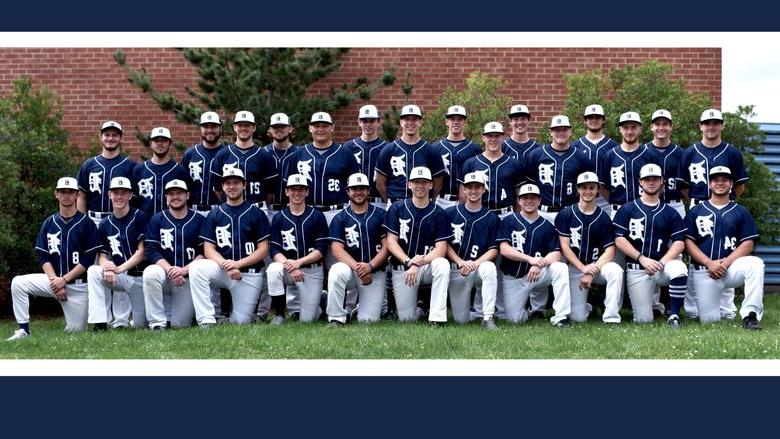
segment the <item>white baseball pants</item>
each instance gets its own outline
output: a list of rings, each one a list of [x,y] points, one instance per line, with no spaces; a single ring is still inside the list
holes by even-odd
[[[713,279],[709,277],[706,268],[693,269],[693,281],[696,291],[696,301],[700,322],[712,322],[721,320],[722,310],[722,301],[727,289],[744,286],[745,297],[739,310],[740,316],[744,318],[751,312],[755,312],[759,321],[762,319],[763,309],[764,264],[762,260],[755,256],[746,256],[736,259],[728,269],[726,276],[720,279]]]
[[[256,310],[260,295],[263,276],[262,270],[256,273],[241,273],[243,277],[239,280],[231,279],[225,271],[213,260],[205,259],[198,259],[189,264],[190,287],[196,318],[199,325],[216,322],[215,311],[211,298],[211,287],[228,289],[231,295],[233,306],[230,316],[230,323],[241,324],[251,323]]]
[[[14,315],[18,324],[29,323],[29,296],[49,297],[56,298],[50,286],[49,278],[43,273],[15,276],[11,283],[11,289]],[[87,330],[88,308],[88,295],[87,284],[78,280],[74,283],[66,285],[67,301],[58,301],[62,307],[66,323],[65,332],[79,332]]]
[[[485,261],[480,264],[477,269],[466,276],[462,275],[456,265],[452,264],[450,274],[450,279],[448,291],[449,298],[454,320],[459,323],[468,323],[470,319],[471,290],[475,286],[481,287],[481,294],[482,304],[481,308],[483,319],[487,320],[493,317],[495,309],[497,290],[497,272],[496,265],[491,261]]]
[[[313,267],[300,268],[304,275],[304,281],[299,283],[294,282],[291,276],[284,268],[283,264],[277,262],[273,262],[267,267],[266,274],[268,281],[268,291],[270,296],[280,296],[285,294],[285,286],[296,285],[300,303],[300,321],[305,322],[315,321],[319,318],[322,312],[320,307],[320,303],[322,295],[323,276],[323,269],[321,264]]]
[[[602,317],[603,322],[608,323],[620,323],[621,319],[619,312],[622,304],[624,271],[620,266],[613,262],[605,263],[599,272],[593,279],[593,284],[606,285],[606,292],[604,302],[604,311]],[[571,319],[577,322],[585,322],[592,310],[587,301],[588,294],[589,290],[584,290],[580,288],[580,283],[583,273],[570,264],[569,267],[569,280],[571,300]]]
[[[519,278],[503,273],[502,278],[502,284],[506,317],[512,323],[522,323],[528,320],[529,315],[526,306],[531,290],[546,290],[548,286],[552,285],[554,298],[553,307],[555,314],[549,321],[554,325],[568,317],[571,312],[571,298],[567,265],[561,262],[556,262],[542,269],[539,279],[535,282],[529,282],[526,276]]]
[[[195,314],[190,286],[190,279],[180,286],[176,286],[168,279],[164,269],[160,266],[155,264],[147,267],[143,273],[144,296],[147,320],[150,328],[165,327],[167,318],[164,302],[164,296],[171,295],[170,313],[170,319],[172,327],[188,327],[192,325],[192,321]]]
[[[416,315],[419,285],[424,284],[431,284],[431,292],[429,322],[447,322],[447,290],[450,278],[450,263],[444,258],[439,257],[419,269],[416,281],[412,286],[405,285],[405,269],[393,267],[392,280],[399,321],[407,322],[416,320]]]
[[[655,301],[657,286],[668,286],[671,279],[675,279],[679,277],[687,275],[687,268],[683,262],[675,259],[666,263],[662,271],[660,271],[652,277],[646,274],[644,270],[629,268],[626,271],[627,289],[631,303],[633,312],[633,321],[639,323],[649,323],[653,321],[653,308]]]
[[[359,297],[358,321],[364,322],[379,321],[385,293],[387,272],[382,269],[371,274],[372,282],[368,285],[363,285],[357,277],[354,271],[346,264],[342,262],[337,262],[330,269],[328,273],[328,293],[327,312],[329,320],[334,320],[345,323],[347,314],[346,303],[346,294],[348,289],[357,289]]]
[[[142,276],[130,276],[126,273],[120,273],[117,277],[117,283],[113,286],[103,280],[103,268],[98,265],[92,265],[87,270],[89,302],[89,310],[88,323],[111,323],[112,327],[128,326],[130,315],[132,310],[133,326],[137,328],[144,328],[147,324],[144,297]],[[119,295],[124,295],[125,299],[130,301],[131,307],[126,309],[117,309],[116,303]]]

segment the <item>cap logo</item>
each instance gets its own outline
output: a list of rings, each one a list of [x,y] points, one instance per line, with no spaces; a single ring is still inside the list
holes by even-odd
[[[365,113],[367,116],[370,112],[369,109],[365,109]]]
[[[323,115],[319,115],[318,119],[321,120],[323,119]]]
[[[710,112],[709,116],[712,117],[714,117],[714,112],[710,111]]]
[[[591,111],[595,112],[596,111],[596,107],[592,107],[591,110]]]
[[[281,119],[280,115],[279,117],[278,115],[276,118],[277,121],[280,121]]]
[[[556,123],[560,124],[561,122],[562,124],[562,121],[559,117],[557,120],[556,118]]]
[[[362,182],[362,177],[358,176],[356,179],[357,182]]]

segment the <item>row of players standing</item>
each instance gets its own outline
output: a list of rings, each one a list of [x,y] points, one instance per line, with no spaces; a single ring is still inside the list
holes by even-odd
[[[217,181],[229,168],[240,169],[246,177],[245,194],[247,200],[260,204],[271,216],[283,204],[282,185],[273,183],[275,179],[297,173],[306,178],[308,188],[307,203],[324,212],[330,221],[346,200],[346,191],[339,185],[357,170],[373,176],[376,183],[371,189],[376,204],[407,198],[411,193],[408,176],[413,167],[427,167],[433,173],[433,192],[438,205],[452,205],[463,199],[463,176],[471,172],[483,174],[487,187],[483,201],[490,210],[505,215],[513,210],[515,189],[526,179],[539,185],[541,198],[540,211],[548,217],[576,201],[576,176],[587,170],[596,170],[610,206],[614,209],[639,195],[637,170],[647,163],[662,163],[668,187],[664,194],[669,202],[680,202],[674,196],[677,182],[685,182],[694,194],[710,192],[706,182],[707,168],[716,165],[715,159],[738,160],[735,182],[738,194],[746,179],[739,152],[726,143],[719,142],[720,131],[708,129],[718,121],[722,130],[722,118],[717,110],[707,110],[702,114],[703,142],[687,149],[689,160],[701,157],[706,160],[689,163],[690,178],[685,179],[685,157],[677,146],[669,143],[671,115],[663,109],[652,115],[654,141],[645,146],[637,144],[641,124],[638,113],[622,114],[619,122],[624,142],[619,147],[600,133],[605,120],[602,107],[595,105],[588,106],[584,115],[589,133],[570,145],[571,128],[566,116],[554,116],[549,130],[554,141],[549,145],[539,145],[528,137],[527,129],[530,113],[526,106],[516,105],[510,111],[512,136],[503,140],[503,126],[496,122],[485,125],[485,150],[462,136],[467,113],[463,107],[453,105],[447,112],[448,137],[431,146],[419,137],[422,115],[418,107],[409,104],[401,110],[401,138],[388,144],[378,138],[379,114],[374,106],[360,108],[359,121],[363,135],[341,146],[332,141],[333,125],[328,113],[315,113],[309,126],[314,143],[298,148],[289,143],[291,128],[286,114],[272,115],[270,132],[275,141],[263,149],[253,145],[254,115],[244,111],[237,113],[234,123],[237,141],[223,148],[218,143],[221,125],[215,112],[207,112],[200,118],[203,143],[188,150],[180,166],[170,159],[171,132],[161,126],[151,131],[153,159],[136,166],[116,150],[123,131],[117,122],[106,122],[100,131],[104,147],[101,155],[84,164],[79,174],[79,210],[85,210],[96,221],[111,214],[106,209],[106,183],[124,170],[129,170],[139,208],[149,213],[164,211],[165,202],[161,194],[167,182],[179,179],[186,181],[193,194],[189,202],[195,210],[205,214],[219,202]],[[532,312],[542,310],[546,301],[545,297],[532,302]],[[712,131],[716,132],[718,143],[713,147],[709,145]]]

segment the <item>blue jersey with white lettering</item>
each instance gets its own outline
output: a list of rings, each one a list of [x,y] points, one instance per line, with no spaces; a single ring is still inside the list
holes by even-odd
[[[369,263],[381,249],[381,239],[387,235],[384,226],[386,211],[369,203],[367,211],[359,214],[353,211],[352,206],[348,206],[334,217],[329,227],[329,239],[343,244],[346,251],[358,262]]]
[[[582,136],[582,137],[574,141],[571,145],[586,154],[591,163],[591,167],[589,170],[599,175],[599,168],[602,158],[605,153],[620,145],[608,137],[604,136],[602,139],[595,143],[591,142],[586,136]]]
[[[579,208],[577,203],[565,208],[556,216],[554,224],[558,235],[569,238],[569,245],[581,263],[587,265],[594,262],[601,256],[607,248],[614,245],[614,234],[612,228],[612,222],[607,214],[598,206],[592,214],[585,214]]]
[[[551,145],[544,145],[527,154],[524,166],[524,174],[529,182],[536,184],[539,188],[543,205],[558,207],[568,206],[578,201],[578,194],[576,190],[576,182],[578,175],[591,169],[590,163],[586,156],[575,148],[570,146],[564,151],[556,151]]]
[[[131,207],[129,213],[120,219],[113,214],[103,219],[98,226],[99,235],[102,243],[102,248],[98,251],[105,254],[114,264],[118,266],[124,263],[132,257],[138,249],[138,244],[143,240],[148,217],[144,212]],[[132,276],[141,276],[144,268],[148,265],[146,261],[142,261],[126,273]]]
[[[214,148],[208,148],[201,144],[197,144],[186,150],[180,162],[180,163],[189,173],[192,183],[189,188],[190,192],[189,205],[208,205],[215,206],[221,203],[214,193],[215,181],[215,176],[211,172],[211,165],[218,153],[226,146],[221,144]]]
[[[646,146],[657,152],[661,160],[661,167],[664,178],[664,190],[661,198],[664,202],[677,201],[682,200],[682,195],[677,187],[678,180],[682,177],[682,170],[681,165],[682,161],[683,149],[673,143],[664,148],[659,148],[649,141]]]
[[[268,151],[254,144],[250,147],[245,149],[240,148],[235,144],[230,144],[218,153],[212,163],[211,172],[215,178],[215,190],[222,192],[221,183],[221,178],[226,168],[234,168],[239,169],[243,172],[246,182],[244,192],[244,199],[250,203],[258,203],[266,201],[267,189],[274,186],[274,180],[279,177],[275,170],[275,161]],[[223,202],[227,199],[223,193]]]
[[[515,212],[503,218],[495,241],[499,246],[503,242],[507,242],[514,248],[520,252],[535,257],[546,257],[549,253],[561,250],[554,225],[539,215],[533,222],[527,219],[519,213]],[[529,263],[516,261],[503,257],[500,262],[499,267],[503,273],[518,278],[524,277],[530,269]]]
[[[748,179],[742,155],[736,147],[726,142],[722,143],[714,148],[709,148],[698,142],[685,150],[681,160],[682,176],[681,181],[689,190],[689,197],[701,201],[709,199],[710,195],[709,184],[709,172],[711,168],[718,166],[727,166],[730,170],[735,186],[746,183]],[[735,195],[732,190],[731,198],[734,199]]]
[[[432,201],[424,208],[418,208],[413,204],[413,200],[409,198],[395,202],[388,209],[384,225],[388,232],[398,236],[398,244],[410,258],[419,255],[424,255],[432,251],[437,242],[451,239],[452,233],[447,216],[444,210]],[[391,264],[399,265],[404,262],[397,260],[395,256],[391,256]]]
[[[620,207],[615,214],[613,221],[615,233],[615,238],[623,237],[629,241],[635,249],[639,250],[643,256],[659,261],[667,252],[674,241],[683,241],[686,229],[682,219],[678,213],[666,203],[660,202],[656,205],[648,205],[644,203],[639,198]],[[638,261],[626,255],[626,261],[633,263],[638,263]]]
[[[372,182],[376,182],[376,167],[379,159],[379,155],[382,149],[387,143],[384,139],[378,138],[372,141],[368,142],[363,141],[360,136],[345,143],[345,147],[353,149],[360,163],[360,172],[367,176]],[[375,184],[370,186],[370,197],[380,197]]]
[[[443,183],[441,195],[452,195],[457,196],[459,193],[459,182],[463,180],[464,176],[463,171],[463,166],[468,159],[482,153],[483,150],[481,145],[474,143],[468,139],[458,142],[454,142],[444,138],[433,144],[441,156],[445,171],[443,175]]]
[[[267,192],[273,194],[273,203],[280,204],[286,204],[288,200],[285,193],[281,177],[287,164],[287,161],[291,159],[296,151],[299,147],[298,145],[291,145],[286,149],[282,150],[274,147],[272,143],[263,147],[270,154],[274,161],[274,169],[273,173],[280,176],[268,182],[266,186]]]
[[[47,262],[51,263],[55,273],[58,277],[68,273],[79,264],[85,269],[94,264],[96,255],[101,246],[100,240],[94,222],[81,212],[77,212],[73,217],[64,219],[59,213],[52,214],[42,223],[36,243],[35,250],[39,258],[39,262],[42,266]],[[86,282],[86,270],[79,279]]]
[[[200,230],[206,218],[192,210],[188,209],[186,215],[180,219],[174,217],[168,209],[153,215],[146,227],[145,242],[145,253],[149,263],[154,264],[163,259],[173,266],[180,267],[185,267],[199,255],[203,255],[203,242],[200,238]]]
[[[599,167],[599,183],[610,190],[609,203],[622,205],[632,201],[641,195],[639,181],[640,169],[647,164],[655,164],[661,167],[661,158],[655,150],[640,144],[636,150],[629,152],[624,151],[620,146],[611,149],[602,156],[602,161]]]
[[[385,145],[380,153],[376,169],[377,174],[381,174],[387,178],[387,197],[391,200],[396,200],[410,198],[412,194],[408,187],[408,181],[407,177],[413,168],[423,166],[429,168],[432,178],[445,172],[441,156],[436,148],[422,140],[413,145],[409,145],[400,139],[394,141]]]
[[[502,144],[502,152],[518,160],[522,163],[528,153],[537,148],[543,145],[534,139],[529,139],[527,142],[521,143],[515,141],[510,137],[506,138]]]
[[[269,238],[270,234],[270,226],[266,215],[255,205],[245,201],[236,207],[224,203],[209,213],[202,225],[200,236],[204,241],[214,244],[216,249],[223,258],[236,261],[248,256],[254,252],[257,245]],[[247,270],[252,269],[259,270],[264,266],[264,262],[261,260],[254,265],[244,269]]]
[[[192,183],[188,172],[179,164],[172,160],[164,164],[155,164],[150,160],[137,165],[134,171],[132,180],[134,188],[134,206],[145,212],[150,216],[167,208],[167,202],[164,193],[164,188],[166,184],[172,180],[177,179],[183,180],[189,188]]]
[[[452,234],[449,244],[462,260],[476,260],[489,250],[497,248],[496,237],[500,224],[498,216],[484,207],[475,212],[469,211],[463,203],[446,209]]]
[[[712,260],[718,260],[728,256],[743,242],[747,240],[758,241],[759,235],[753,218],[745,207],[732,201],[724,207],[716,207],[708,200],[691,208],[685,219],[687,230],[685,236],[694,241],[701,251]]]
[[[112,212],[112,204],[108,196],[111,179],[115,177],[125,177],[132,181],[133,171],[137,163],[123,154],[111,159],[107,159],[99,155],[88,159],[83,163],[76,177],[78,182],[79,190],[86,194],[87,210],[95,212]]]
[[[316,249],[325,257],[328,244],[328,226],[324,214],[319,210],[307,205],[301,215],[294,215],[288,206],[280,212],[273,216],[272,223],[271,246],[271,256],[281,253],[288,259],[301,259]]]
[[[346,190],[346,183],[350,175],[360,171],[360,164],[353,149],[342,144],[333,143],[328,149],[319,149],[310,143],[296,150],[292,159],[288,161],[284,174],[284,181],[292,174],[301,174],[305,176],[308,182],[308,194],[305,204],[315,206],[330,206],[347,203],[349,199]]]
[[[492,162],[483,153],[469,159],[465,163],[463,169],[463,175],[473,172],[477,172],[482,173],[488,184],[482,199],[483,205],[491,209],[495,209],[513,206],[516,201],[516,188],[521,184],[524,179],[523,174],[523,168],[520,161],[505,154],[499,158]],[[463,178],[458,182],[463,184]]]

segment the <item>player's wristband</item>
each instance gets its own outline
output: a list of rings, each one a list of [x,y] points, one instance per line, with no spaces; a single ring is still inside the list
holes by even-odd
[[[368,265],[371,273],[373,273],[375,270],[375,268],[371,262],[369,262]]]

